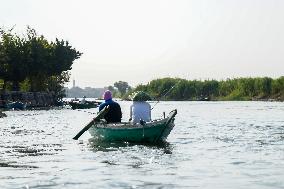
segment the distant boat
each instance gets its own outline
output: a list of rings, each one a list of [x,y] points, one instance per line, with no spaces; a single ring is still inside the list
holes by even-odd
[[[200,96],[202,97],[198,98],[198,101],[210,101],[210,97]]]
[[[72,109],[85,109],[96,108],[99,104],[98,102],[92,101],[86,101],[85,103],[81,103],[77,101],[73,101],[69,102],[69,104],[70,105]]]
[[[5,107],[6,109],[11,110],[25,110],[26,108],[26,104],[18,101],[14,102],[11,102],[6,104]]]
[[[90,134],[97,140],[104,141],[122,141],[140,143],[157,143],[163,141],[165,141],[167,137],[170,133],[174,126],[174,120],[178,110],[172,110],[166,118],[154,120],[150,122],[145,122],[147,123],[142,122],[134,125],[129,122],[116,123],[112,123],[108,124],[103,122],[95,123],[89,130]]]

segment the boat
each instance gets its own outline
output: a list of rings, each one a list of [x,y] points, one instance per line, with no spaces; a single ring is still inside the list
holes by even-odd
[[[167,117],[160,119],[154,120],[149,122],[145,122],[141,121],[140,123],[134,124],[130,122],[115,123],[111,123],[107,124],[107,123],[103,121],[95,122],[93,124],[89,129],[90,134],[98,141],[110,141],[108,142],[117,141],[131,142],[140,143],[156,143],[160,142],[165,141],[168,136],[173,128],[174,124],[175,117],[177,113],[177,109],[171,111]]]
[[[69,102],[69,104],[70,105],[72,109],[86,109],[95,108],[99,105],[98,104],[97,102],[87,101],[85,103],[81,103],[77,101],[73,101]]]
[[[23,102],[15,101],[17,102],[13,102],[7,103],[5,108],[9,110],[25,110],[26,108],[26,103],[21,103]]]

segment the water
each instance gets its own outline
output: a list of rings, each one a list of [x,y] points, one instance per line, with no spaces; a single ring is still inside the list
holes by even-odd
[[[0,189],[37,188],[59,189],[66,188],[78,188],[82,189],[97,188],[179,188],[253,188],[257,189],[266,188],[284,188],[284,103],[276,102],[161,102],[154,108],[152,117],[161,117],[163,110],[167,113],[173,109],[177,109],[178,113],[175,121],[176,125],[166,142],[158,145],[142,145],[122,143],[98,143],[92,140],[88,132],[83,135],[78,142],[71,139],[94,115],[87,112],[96,112],[98,109],[80,110],[65,109],[26,111],[14,111],[6,112],[8,117],[0,119]],[[128,120],[130,102],[120,102],[123,112],[123,119]]]

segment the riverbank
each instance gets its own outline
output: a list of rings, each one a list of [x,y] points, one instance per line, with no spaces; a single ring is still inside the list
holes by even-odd
[[[41,108],[55,106],[57,105],[57,101],[54,94],[53,93],[41,92],[22,92],[14,91],[10,91],[8,92],[4,92],[0,93],[0,108],[4,109],[8,103],[13,102],[20,102],[26,104],[26,108]]]
[[[231,95],[226,96],[225,97],[221,97],[211,98],[212,100],[221,101],[261,101],[278,102],[284,102],[284,94],[279,93],[277,94],[272,95],[268,95],[264,96],[264,95],[250,97],[250,96]]]
[[[262,95],[250,97],[250,96],[233,95],[223,96],[202,96],[198,98],[194,97],[195,98],[187,98],[177,99],[172,97],[168,97],[165,99],[152,99],[155,101],[258,101],[277,102],[284,102],[284,94],[280,93],[278,93],[278,94],[266,96]],[[129,101],[133,101],[127,96],[123,98],[120,99],[122,100]]]
[[[245,78],[236,78],[217,81],[218,80],[189,80],[178,78],[162,78],[153,80],[149,82],[145,85],[139,85],[132,91],[142,91],[146,92],[151,95],[153,99],[166,100],[173,100],[188,101],[192,100],[209,101],[215,100],[222,101],[250,101],[254,100],[259,101],[284,101],[284,76],[275,79],[267,77]]]

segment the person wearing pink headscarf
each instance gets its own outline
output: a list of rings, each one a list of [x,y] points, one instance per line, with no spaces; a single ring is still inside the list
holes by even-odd
[[[107,90],[106,92],[105,90],[103,97],[105,101],[105,102],[100,105],[99,107],[99,111],[101,111],[105,106],[109,106],[110,108],[108,112],[106,113],[104,117],[107,122],[108,123],[112,123],[121,122],[122,114],[120,105],[116,102],[112,100],[112,95],[111,91]]]

